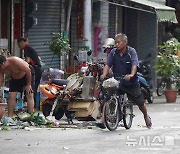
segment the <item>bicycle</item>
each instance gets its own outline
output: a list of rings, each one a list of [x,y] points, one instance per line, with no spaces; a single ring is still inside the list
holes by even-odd
[[[167,83],[166,78],[162,78],[160,82],[157,84],[157,88],[156,92],[158,96],[162,96],[164,93],[164,91],[166,87],[166,81]]]
[[[156,92],[158,96],[162,96],[164,93],[165,88],[166,90],[167,84],[167,83],[171,82],[172,83],[176,83],[178,86],[178,82],[179,82],[177,79],[173,78],[171,79],[173,80],[169,80],[168,78],[163,77],[159,83],[158,82]]]
[[[127,97],[127,91],[124,91],[120,85],[119,87],[119,82],[116,80],[111,78],[106,80],[103,83],[104,98],[103,103],[103,117],[105,126],[111,131],[116,130],[118,126],[120,121],[123,120],[124,127],[127,129],[130,129],[132,124],[133,116],[134,118],[133,109],[133,104]],[[120,94],[119,94],[119,90],[121,90],[124,92]],[[112,82],[116,81],[116,85]]]

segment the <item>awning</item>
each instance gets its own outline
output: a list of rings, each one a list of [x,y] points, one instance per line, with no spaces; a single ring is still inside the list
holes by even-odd
[[[153,10],[156,14],[157,15],[157,19],[159,22],[163,22],[167,21],[169,22],[178,23],[176,17],[175,13],[175,9],[171,7],[166,6],[158,3],[147,0],[130,0],[128,1],[134,4],[134,5],[142,7],[145,6],[143,7],[148,7]]]
[[[150,1],[151,0],[125,0],[121,3],[117,3],[106,0],[98,0],[104,2],[108,2],[110,4],[119,6],[128,8],[135,9],[141,11],[152,13],[154,13],[158,16],[157,17],[158,22],[164,22],[168,21],[166,22],[178,23],[176,17],[175,13],[175,9],[171,7],[167,6],[165,6],[165,5]]]

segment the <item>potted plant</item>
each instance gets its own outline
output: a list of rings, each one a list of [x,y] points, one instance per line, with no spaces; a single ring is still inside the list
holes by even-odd
[[[50,50],[54,53],[52,54],[60,56],[64,53],[68,53],[71,49],[68,38],[64,36],[60,36],[62,35],[59,33],[52,33],[53,36],[51,40],[49,41],[48,42],[48,43]]]
[[[71,49],[69,42],[69,39],[65,36],[61,36],[61,34],[59,33],[52,33],[53,37],[52,35],[52,39],[44,43],[46,44],[44,45],[48,45],[50,49],[50,50],[53,54],[53,56],[51,60],[50,65],[50,67],[55,55],[59,56],[57,57],[64,56],[68,56],[66,55],[70,53],[69,52]]]
[[[180,44],[178,40],[174,38],[171,39],[162,45],[159,46],[161,50],[161,51],[156,58],[156,63],[155,68],[157,73],[159,73],[162,77],[166,79],[166,86],[165,95],[168,103],[169,102],[174,102],[176,101],[177,93],[176,84],[177,82],[180,78],[180,71],[179,73],[180,67],[180,61],[175,53],[180,49]],[[174,96],[173,100],[169,100],[168,95],[167,97],[168,93],[167,91],[169,91],[171,94],[170,96],[172,97],[172,92],[175,92],[175,96]]]

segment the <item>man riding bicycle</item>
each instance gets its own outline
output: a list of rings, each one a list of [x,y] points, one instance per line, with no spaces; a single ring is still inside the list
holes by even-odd
[[[101,79],[104,79],[109,72],[110,68],[112,68],[113,74],[118,74],[118,76],[124,76],[124,79],[122,83],[121,84],[122,88],[133,94],[128,96],[130,100],[132,100],[134,104],[138,105],[139,109],[140,109],[144,116],[144,118],[147,128],[151,128],[152,124],[151,119],[147,113],[147,109],[145,105],[145,101],[141,92],[140,86],[138,81],[137,72],[137,67],[139,66],[138,57],[135,49],[129,46],[127,46],[128,40],[126,35],[121,33],[120,33],[115,36],[115,47],[117,48],[113,48],[109,54],[107,60],[106,65],[104,68],[102,76],[101,74]]]

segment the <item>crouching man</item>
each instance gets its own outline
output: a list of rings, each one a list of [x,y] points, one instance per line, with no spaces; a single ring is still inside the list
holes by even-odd
[[[16,98],[17,92],[21,92],[25,91],[25,92],[27,96],[27,100],[28,112],[30,113],[34,112],[34,100],[33,96],[34,78],[34,72],[32,67],[26,62],[20,58],[14,56],[6,58],[5,56],[0,55],[0,86],[2,86],[3,79],[4,75],[5,74],[10,76],[9,84],[8,103],[8,116],[9,118],[13,117],[14,107],[15,101],[16,103]]]

